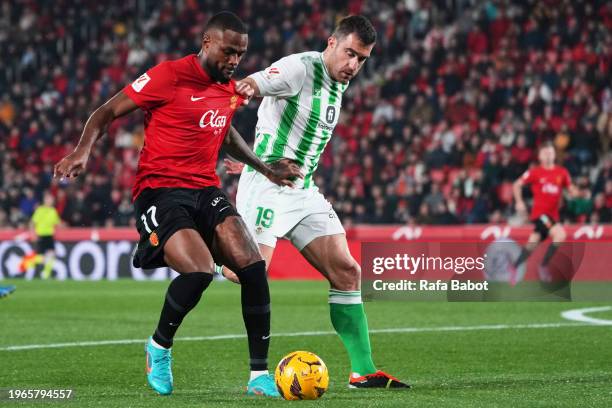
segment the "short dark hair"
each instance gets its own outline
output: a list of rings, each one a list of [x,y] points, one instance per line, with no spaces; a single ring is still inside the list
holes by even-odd
[[[555,147],[554,143],[550,140],[545,140],[547,141],[542,142],[539,147],[538,150],[539,151],[543,149],[550,148],[555,148]]]
[[[348,16],[339,21],[332,35],[339,39],[347,36],[352,33],[355,33],[361,42],[365,45],[369,45],[375,43],[377,34],[370,21],[365,17],[361,15],[355,15],[351,16]]]
[[[206,32],[212,29],[227,30],[235,31],[240,34],[246,34],[247,30],[245,25],[241,19],[235,14],[231,12],[227,11],[223,11],[213,15],[207,23],[204,31]]]

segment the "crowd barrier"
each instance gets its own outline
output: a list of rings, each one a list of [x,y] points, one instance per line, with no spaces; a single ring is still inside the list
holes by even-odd
[[[143,270],[133,267],[131,263],[131,255],[135,247],[138,236],[134,228],[115,228],[103,229],[81,228],[59,229],[56,235],[56,245],[57,259],[54,266],[55,276],[59,279],[90,280],[129,278],[140,280],[156,280],[167,279],[174,275],[167,267],[153,270]],[[429,242],[492,242],[498,239],[511,239],[520,244],[524,243],[532,230],[530,226],[513,227],[505,225],[443,226],[359,225],[347,230],[348,245],[351,252],[359,262],[361,258],[360,250],[362,242],[399,242],[406,241]],[[33,248],[27,231],[0,229],[0,278],[34,278],[37,273],[35,269],[23,272],[19,271],[19,265],[24,255],[31,253]],[[296,250],[290,243],[279,239],[269,273],[270,279],[321,279],[321,277]],[[568,241],[583,242],[599,242],[598,248],[609,248],[612,253],[612,225],[568,225],[566,228]]]

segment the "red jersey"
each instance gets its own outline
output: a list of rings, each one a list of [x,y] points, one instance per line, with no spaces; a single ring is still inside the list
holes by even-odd
[[[236,94],[234,81],[225,84],[217,82],[210,77],[201,66],[196,55],[190,55],[178,60],[163,62],[149,70],[132,83],[124,88],[123,92],[145,111],[145,132],[144,145],[141,151],[136,177],[132,192],[134,200],[146,188],[174,187],[193,188],[200,188],[219,185],[219,179],[215,171],[220,147],[229,128],[233,114],[244,100]]]
[[[542,215],[547,215],[557,221],[559,220],[559,207],[563,189],[569,187],[571,183],[570,175],[566,169],[556,165],[549,169],[538,166],[526,171],[521,177],[523,182],[531,185],[531,189],[533,196],[533,205],[531,213],[531,220],[535,220]]]

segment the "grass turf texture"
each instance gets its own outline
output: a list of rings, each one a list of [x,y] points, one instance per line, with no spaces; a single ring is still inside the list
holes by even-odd
[[[181,341],[181,337],[244,334],[239,305],[239,287],[229,282],[214,283],[180,329],[173,349],[174,361],[175,393],[169,397],[156,396],[145,384],[143,343],[154,329],[168,282],[140,282],[122,280],[114,282],[96,282],[16,281],[17,292],[0,301],[0,348],[16,345],[143,338],[138,344],[109,345],[0,352],[0,388],[75,389],[75,398],[70,401],[56,402],[57,406],[108,407],[284,406],[294,404],[334,407],[364,406],[373,407],[562,407],[612,407],[612,326],[587,326],[490,330],[381,333],[371,335],[375,361],[379,368],[414,384],[411,391],[351,390],[346,387],[349,368],[348,359],[338,337],[334,335],[274,337],[274,333],[333,330],[329,321],[326,284],[322,282],[271,282],[273,313],[270,369],[287,352],[302,349],[320,354],[330,370],[330,388],[321,400],[296,402],[247,397],[244,393],[248,372],[245,338],[219,340]],[[498,324],[568,323],[559,316],[563,310],[605,305],[601,303],[460,303],[375,302],[366,304],[370,327],[374,329],[409,327],[466,326]],[[12,402],[0,401],[0,405],[41,407],[41,402]],[[612,313],[603,312],[595,317],[611,319]]]

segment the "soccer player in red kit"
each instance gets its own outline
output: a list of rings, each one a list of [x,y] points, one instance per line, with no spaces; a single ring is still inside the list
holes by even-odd
[[[296,165],[280,164],[273,169],[260,161],[230,124],[235,110],[254,92],[248,85],[236,83],[230,79],[247,48],[248,37],[244,24],[233,13],[223,12],[212,17],[205,28],[200,53],[160,64],[150,69],[95,111],[87,122],[76,150],[60,161],[55,168],[56,177],[74,177],[85,169],[90,150],[95,142],[106,130],[112,121],[139,108],[145,111],[145,141],[141,152],[133,192],[135,210],[140,238],[133,262],[136,267],[151,268],[169,266],[180,274],[169,284],[157,328],[145,347],[148,384],[160,394],[170,394],[173,389],[171,366],[171,348],[176,331],[188,312],[195,307],[212,280],[215,262],[232,266],[240,277],[242,312],[248,339],[251,375],[247,388],[249,394],[279,395],[272,377],[267,370],[267,357],[270,338],[270,319],[269,290],[262,256],[237,211],[218,187],[219,181],[215,171],[219,149],[223,143],[226,151],[239,160],[249,164],[277,184],[292,186],[291,179],[301,176]]]
[[[534,230],[530,235],[526,244],[514,264],[515,271],[529,256],[534,251],[538,244],[550,235],[552,242],[546,252],[539,269],[540,280],[546,282],[551,278],[547,270],[548,263],[560,245],[566,238],[566,233],[563,227],[559,222],[559,209],[564,189],[568,189],[572,196],[576,195],[576,188],[572,185],[570,175],[566,169],[555,164],[555,147],[548,142],[541,145],[539,149],[539,159],[540,165],[529,169],[512,185],[517,213],[526,214],[527,208],[522,197],[522,189],[524,185],[530,185],[533,196],[533,204],[530,219],[534,224]]]

